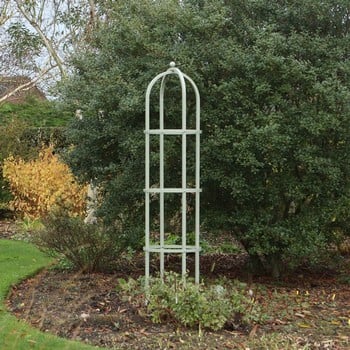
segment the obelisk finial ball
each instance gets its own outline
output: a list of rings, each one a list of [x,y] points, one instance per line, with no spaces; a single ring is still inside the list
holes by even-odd
[[[176,66],[175,62],[173,61],[171,62],[170,62],[169,66],[173,68],[174,67]]]

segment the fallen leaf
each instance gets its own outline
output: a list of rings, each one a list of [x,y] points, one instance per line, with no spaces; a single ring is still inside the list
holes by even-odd
[[[224,344],[227,349],[236,349],[236,346],[232,344],[228,343],[230,342],[225,342]]]
[[[303,310],[303,314],[306,315],[312,315],[312,312],[308,310]]]
[[[88,313],[82,312],[80,316],[80,317],[85,323],[87,320],[90,316]]]
[[[277,324],[279,324],[284,325],[288,323],[285,321],[283,321],[279,319],[275,319],[274,322]]]
[[[298,323],[298,325],[297,323],[298,327],[303,328],[311,328],[313,327],[309,324],[305,323]]]
[[[140,333],[144,335],[148,335],[148,332],[146,332],[146,328],[144,328],[140,330]]]
[[[256,334],[258,327],[257,323],[252,329],[249,334],[249,337],[254,337]]]

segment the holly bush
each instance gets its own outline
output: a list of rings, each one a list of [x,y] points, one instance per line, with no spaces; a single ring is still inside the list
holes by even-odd
[[[198,84],[201,95],[201,125],[202,129],[201,170],[202,180],[201,215],[203,228],[216,232],[229,231],[241,242],[252,258],[258,259],[277,274],[281,261],[293,264],[317,259],[335,238],[335,230],[349,232],[350,146],[350,84],[349,1],[288,0],[284,1],[258,0],[185,0],[143,1],[131,0],[127,2],[100,2],[101,22],[82,52],[77,52],[72,61],[72,76],[61,88],[63,101],[73,110],[80,108],[84,118],[73,123],[69,131],[69,136],[75,147],[69,155],[69,161],[74,172],[85,180],[94,179],[104,195],[100,213],[108,223],[119,219],[133,232],[142,232],[144,171],[144,99],[146,87],[153,77],[166,69],[169,62],[173,61]],[[172,79],[167,87],[166,102],[166,127],[177,127],[179,120],[178,98],[181,93]],[[166,141],[166,174],[168,183],[175,183],[179,176],[178,139]],[[152,173],[157,172],[157,142],[152,145]],[[189,92],[188,111],[193,112],[194,98]],[[152,96],[153,112],[157,112],[157,96]],[[169,214],[176,215],[173,203],[169,203]],[[189,156],[189,175],[191,170],[191,156]],[[155,175],[152,185],[158,184]]]

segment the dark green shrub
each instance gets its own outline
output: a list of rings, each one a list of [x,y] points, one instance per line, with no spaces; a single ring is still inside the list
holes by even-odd
[[[38,233],[33,238],[34,242],[40,247],[54,256],[63,255],[74,267],[86,272],[108,271],[114,267],[120,253],[120,249],[115,234],[111,228],[106,228],[97,224],[85,224],[81,218],[72,218],[59,214],[53,214],[43,220],[45,228]]]
[[[232,233],[250,254],[277,276],[282,261],[294,266],[301,262],[316,260],[334,240],[334,228],[340,226],[349,233],[350,163],[350,68],[348,14],[350,10],[348,1],[318,0],[257,1],[249,0],[227,1],[218,0],[146,1],[131,0],[127,2],[105,2],[108,21],[102,23],[82,52],[78,52],[73,60],[72,77],[65,82],[63,98],[73,111],[82,108],[83,120],[76,120],[70,129],[70,138],[76,146],[70,155],[70,163],[74,171],[86,180],[94,179],[105,193],[100,214],[111,223],[120,217],[136,229],[142,226],[144,173],[144,96],[147,85],[156,74],[165,70],[169,62],[174,60],[184,72],[193,78],[201,92],[202,117],[201,122],[203,131],[201,157],[203,194],[201,213],[204,227],[209,231]],[[169,185],[179,178],[177,142],[166,143],[166,165]],[[179,121],[176,101],[179,93],[172,81],[168,85],[166,119],[170,127],[177,127]],[[155,142],[151,157],[154,165],[151,173],[156,175],[158,150]],[[188,110],[193,111],[193,97],[189,93]],[[174,213],[172,206],[168,206],[170,215]]]
[[[28,149],[39,149],[45,146],[53,145],[56,151],[61,151],[65,149],[69,146],[66,136],[66,131],[64,127],[27,127],[21,136],[21,141],[24,146]]]

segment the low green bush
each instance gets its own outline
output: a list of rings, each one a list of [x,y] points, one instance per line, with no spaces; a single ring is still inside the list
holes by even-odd
[[[105,227],[99,224],[86,224],[81,218],[75,217],[74,218],[63,215],[53,213],[43,220],[44,228],[37,233],[33,239],[34,243],[40,248],[46,251],[53,256],[62,256],[75,267],[86,273],[105,271],[112,269],[121,252],[113,230]]]
[[[184,326],[192,328],[197,327],[199,331],[205,329],[217,331],[227,326],[235,328],[246,325],[262,321],[264,318],[260,307],[249,293],[246,284],[238,281],[222,281],[218,284],[213,285],[197,284],[190,278],[184,279],[178,274],[173,272],[165,273],[164,279],[158,278],[151,278],[149,289],[145,292],[142,278],[138,281],[133,279],[126,281],[123,279],[119,279],[119,284],[117,288],[127,300],[136,302],[138,306],[146,305],[147,312],[154,323],[159,323],[174,320]]]
[[[211,286],[206,288],[201,284],[196,284],[186,281],[186,282],[174,273],[169,273],[166,277],[164,283],[159,280],[152,281],[149,293],[148,302],[148,310],[151,314],[152,320],[158,323],[172,316],[182,324],[186,326],[204,328],[215,330],[221,329],[231,314],[230,300],[225,289],[221,286]]]

